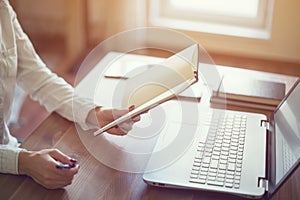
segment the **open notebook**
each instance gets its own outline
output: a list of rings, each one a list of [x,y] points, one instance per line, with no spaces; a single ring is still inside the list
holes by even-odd
[[[115,126],[164,102],[176,96],[193,84],[198,81],[198,54],[199,48],[197,44],[195,44],[187,48],[159,63],[147,66],[148,69],[139,73],[135,74],[126,80],[122,91],[123,95],[122,103],[125,108],[131,105],[135,105],[137,107],[132,111],[110,123],[95,132],[94,135],[98,135]]]

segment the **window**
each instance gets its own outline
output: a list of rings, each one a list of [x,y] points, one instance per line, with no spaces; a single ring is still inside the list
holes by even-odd
[[[162,26],[179,29],[202,32],[238,36],[242,37],[263,38],[267,39],[270,38],[271,23],[273,6],[273,0],[184,0],[150,0],[150,14],[149,19],[151,24],[154,25]]]

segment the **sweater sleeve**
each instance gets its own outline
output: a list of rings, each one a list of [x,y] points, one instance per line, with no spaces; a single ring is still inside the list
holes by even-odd
[[[37,54],[31,42],[27,36],[23,31],[19,23],[13,10],[12,9],[13,17],[13,21],[17,47],[18,62],[17,83],[35,100],[39,101],[43,105],[44,105],[49,112],[55,111],[65,118],[78,123],[84,129],[95,128],[90,126],[86,123],[86,119],[90,110],[91,110],[95,107],[92,101],[87,99],[81,98],[75,95],[74,94],[74,88],[62,78],[51,72]]]
[[[19,152],[23,149],[15,147],[14,147],[10,145],[4,145],[0,144],[0,173],[7,173],[14,174],[18,174],[18,158]]]

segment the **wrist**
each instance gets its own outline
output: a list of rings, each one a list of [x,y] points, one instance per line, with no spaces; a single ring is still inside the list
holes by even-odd
[[[89,124],[99,127],[99,123],[98,121],[97,114],[101,109],[102,108],[98,106],[94,108],[95,109],[90,110],[89,114],[88,112],[87,120],[86,120],[88,124]]]
[[[28,166],[30,166],[27,164],[31,162],[29,161],[31,156],[32,152],[27,150],[23,150],[19,152],[18,163],[18,173],[21,175],[28,175],[28,170],[29,170]]]

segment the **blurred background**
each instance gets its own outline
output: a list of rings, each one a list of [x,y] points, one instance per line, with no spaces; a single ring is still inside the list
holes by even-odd
[[[298,10],[300,6],[300,1],[296,0],[194,0],[108,0],[9,0],[13,7],[24,30],[32,41],[37,51],[46,64],[55,72],[66,79],[69,83],[73,84],[77,69],[83,59],[89,51],[102,41],[120,32],[139,27],[151,27],[155,26],[173,29],[193,38],[207,50],[216,64],[285,74],[289,75],[300,76],[300,28],[299,24],[300,14]],[[39,123],[49,115],[41,106],[27,98],[26,95],[20,95],[18,104],[23,105],[15,112],[16,119],[11,125],[12,134],[24,139],[36,128]],[[156,42],[164,42],[163,38],[158,37]]]

